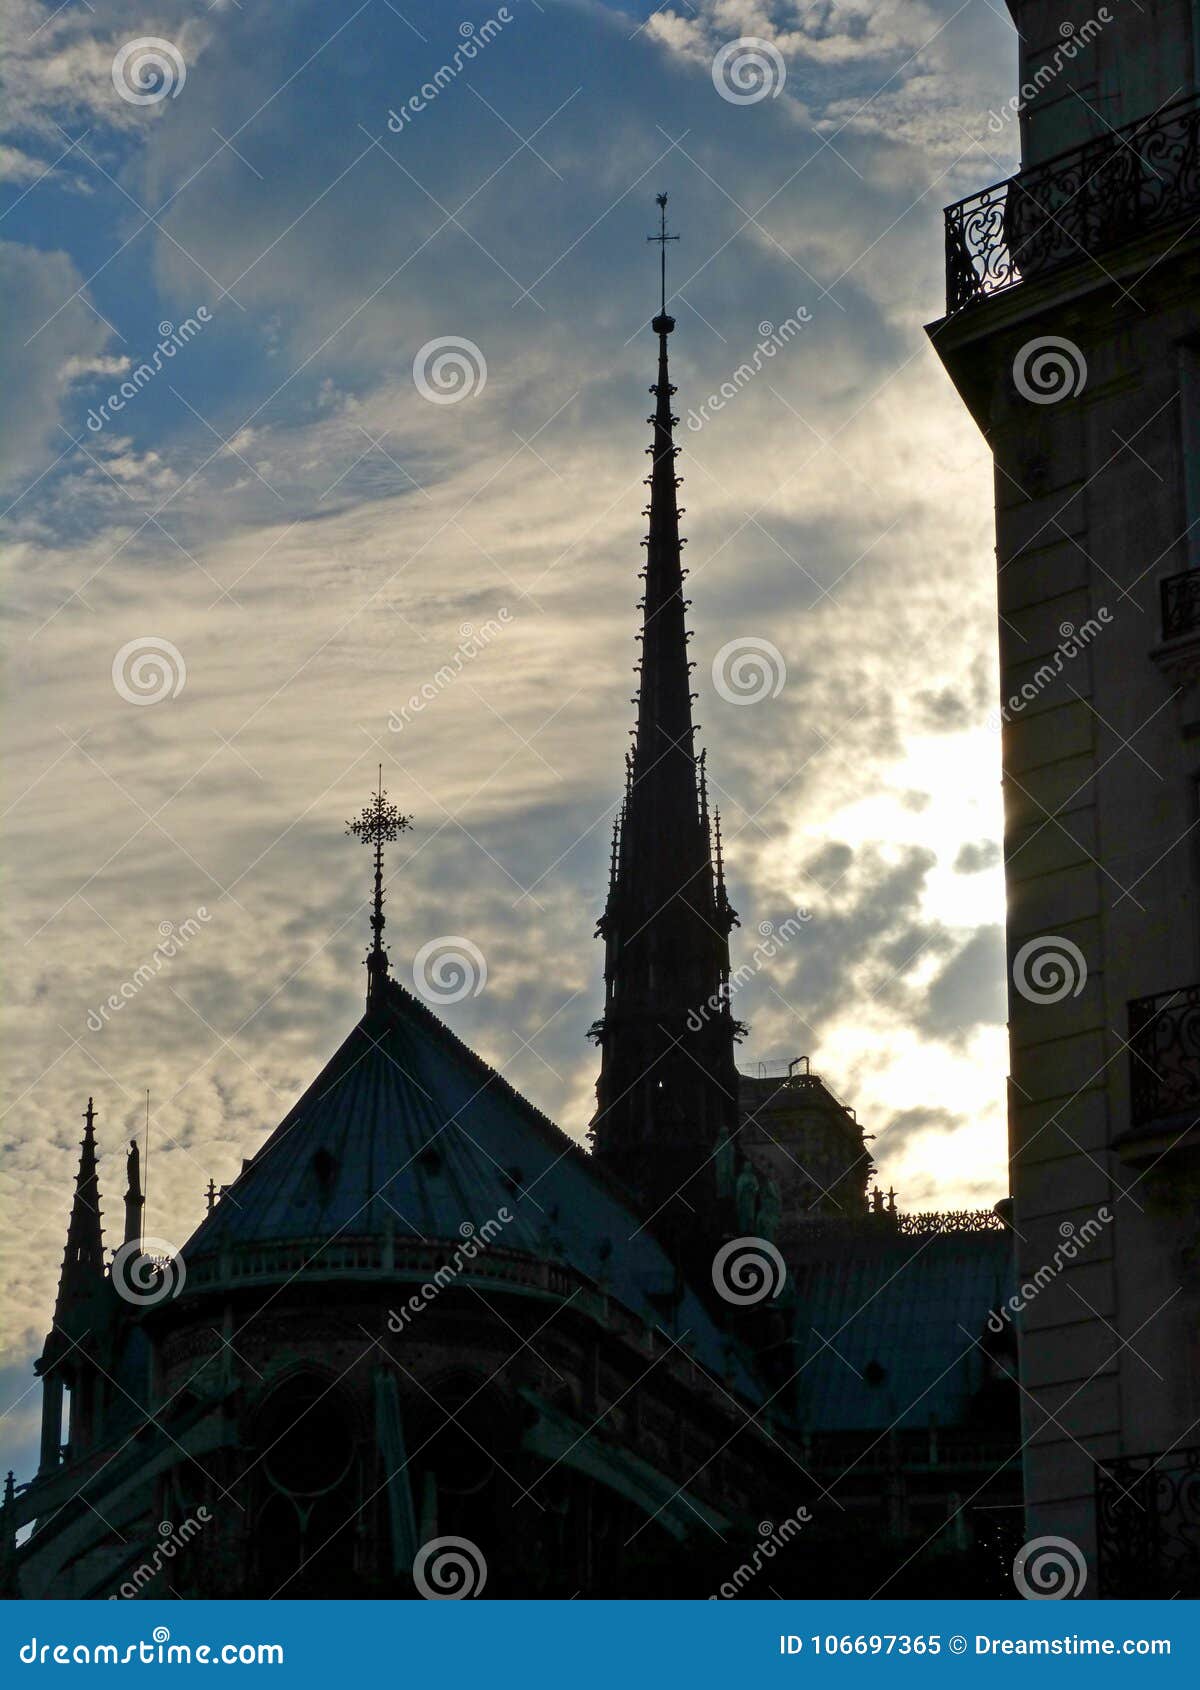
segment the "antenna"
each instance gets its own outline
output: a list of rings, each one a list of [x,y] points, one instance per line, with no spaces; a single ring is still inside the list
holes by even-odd
[[[143,1216],[145,1216],[148,1202],[148,1184],[150,1137],[150,1088],[146,1089],[145,1126],[144,1138],[145,1148],[145,1163],[142,1194],[143,1198]],[[143,1235],[145,1235],[145,1223],[143,1219]]]

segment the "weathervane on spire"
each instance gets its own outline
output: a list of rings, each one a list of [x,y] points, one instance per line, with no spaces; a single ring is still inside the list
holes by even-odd
[[[674,326],[673,320],[667,315],[666,304],[666,246],[668,242],[678,241],[681,237],[667,233],[666,224],[666,210],[669,196],[665,193],[661,193],[655,197],[660,213],[660,228],[658,233],[648,236],[647,241],[660,244],[661,294],[661,312],[652,325],[657,333],[663,334],[669,333]]]
[[[383,945],[383,929],[386,921],[383,912],[383,847],[386,842],[392,842],[411,825],[411,816],[400,813],[395,806],[387,802],[387,793],[382,787],[382,768],[381,764],[376,795],[356,819],[347,823],[346,832],[373,846],[375,875],[373,911],[371,921],[374,938],[366,963],[369,977],[368,1002],[373,997],[387,975],[387,955]]]

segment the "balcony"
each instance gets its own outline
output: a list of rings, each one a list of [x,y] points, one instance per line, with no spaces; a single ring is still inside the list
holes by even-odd
[[[1128,1030],[1131,1084],[1131,1125],[1134,1132],[1184,1116],[1200,1116],[1200,984],[1130,1001],[1128,1008]]]
[[[1200,95],[1193,94],[1134,124],[1102,136],[945,209],[947,315],[953,315],[976,302],[1192,215],[1200,208]]]
[[[1101,1463],[1097,1473],[1097,1522],[1100,1595],[1105,1598],[1194,1598],[1200,1595],[1200,1447],[1172,1450],[1156,1456],[1123,1457]]]

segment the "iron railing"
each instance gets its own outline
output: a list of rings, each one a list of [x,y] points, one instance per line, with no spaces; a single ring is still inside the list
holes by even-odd
[[[1097,1475],[1097,1522],[1100,1595],[1107,1598],[1183,1598],[1200,1596],[1200,1447],[1190,1447],[1154,1456],[1122,1457],[1099,1464]]]
[[[1162,636],[1165,641],[1200,631],[1200,569],[1190,569],[1165,579],[1161,584]]]
[[[1128,1008],[1128,1023],[1131,1084],[1131,1124],[1135,1128],[1193,1111],[1200,1113],[1200,985],[1193,985],[1130,1001]]]
[[[1193,94],[1138,122],[1113,131],[958,202],[945,210],[947,314],[952,315],[974,302],[1055,269],[1094,256],[1126,240],[1195,213],[1200,205],[1200,95]]]
[[[848,1246],[870,1240],[904,1238],[930,1239],[940,1236],[954,1237],[967,1233],[1004,1233],[1008,1229],[1003,1219],[990,1209],[937,1212],[905,1212],[885,1209],[879,1212],[863,1210],[853,1214],[833,1215],[818,1213],[801,1221],[792,1234],[792,1243],[806,1245],[838,1241]]]
[[[809,1056],[800,1056],[792,1059],[761,1059],[754,1064],[755,1072],[751,1073],[748,1067],[739,1070],[740,1077],[749,1080],[777,1079],[781,1081],[780,1091],[787,1088],[825,1094],[847,1115],[857,1124],[856,1108],[846,1103],[825,1079],[812,1071]]]

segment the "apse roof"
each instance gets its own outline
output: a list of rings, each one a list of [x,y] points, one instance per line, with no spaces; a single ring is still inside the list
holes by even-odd
[[[799,1418],[812,1431],[926,1426],[933,1414],[942,1426],[964,1422],[971,1397],[983,1381],[984,1359],[977,1344],[989,1315],[1014,1289],[1013,1241],[1007,1231],[949,1231],[929,1236],[903,1236],[795,1267],[794,1284],[803,1323]]]
[[[478,1230],[505,1209],[512,1218],[494,1234],[490,1248],[562,1263],[593,1280],[647,1323],[675,1335],[686,1332],[683,1348],[749,1396],[761,1395],[747,1367],[696,1295],[686,1290],[676,1320],[670,1317],[673,1265],[635,1213],[628,1198],[585,1152],[469,1048],[417,998],[392,979],[381,986],[380,1009],[367,1013],[182,1249],[188,1267],[224,1252],[293,1240],[386,1237],[462,1242],[467,1226]]]

